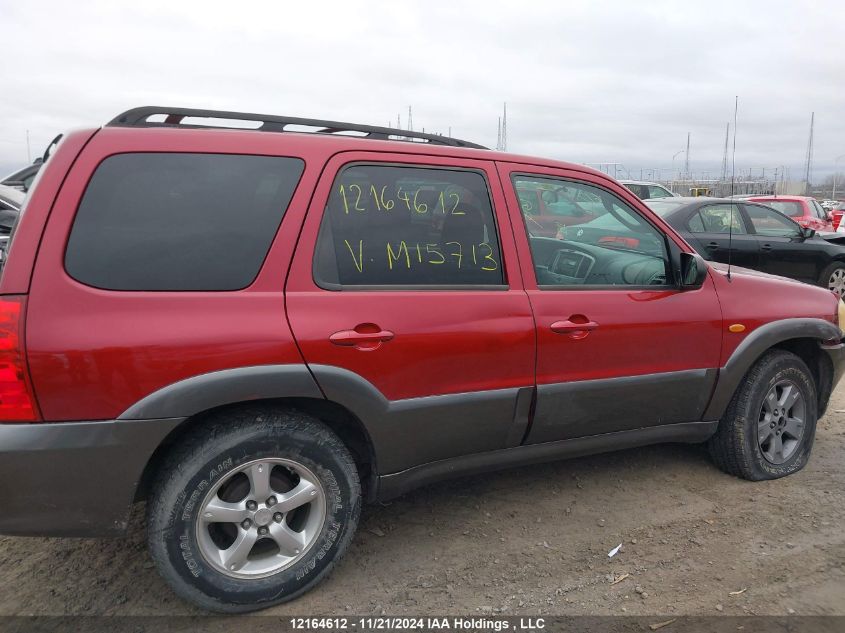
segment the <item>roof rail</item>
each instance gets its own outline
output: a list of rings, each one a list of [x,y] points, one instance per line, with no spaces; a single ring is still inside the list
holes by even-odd
[[[225,111],[153,106],[145,106],[131,109],[119,115],[106,125],[114,127],[174,127],[197,128],[226,128],[243,129],[235,126],[219,125],[185,124],[183,120],[190,117],[223,119],[261,122],[260,127],[247,129],[269,132],[309,132],[313,133],[347,135],[357,137],[382,140],[404,140],[457,147],[489,149],[481,145],[450,137],[401,129],[315,119]],[[287,130],[286,127],[295,125],[316,128],[312,130]],[[164,121],[150,121],[150,116],[164,115]]]

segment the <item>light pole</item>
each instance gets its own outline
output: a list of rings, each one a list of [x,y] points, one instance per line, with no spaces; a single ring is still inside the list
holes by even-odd
[[[670,185],[670,190],[674,193],[675,178],[674,163],[677,156],[687,150],[683,149],[674,154],[672,158],[672,175],[671,173],[672,179]]]
[[[845,154],[836,157],[834,164],[834,168],[833,189],[831,198],[835,200],[836,198],[837,173],[837,167],[836,167],[838,163],[841,159],[845,158]]]

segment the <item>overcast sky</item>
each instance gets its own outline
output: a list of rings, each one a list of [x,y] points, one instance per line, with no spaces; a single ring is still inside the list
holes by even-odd
[[[640,2],[610,0],[577,2],[412,1],[358,2],[165,2],[0,0],[2,51],[0,58],[0,172],[6,173],[27,162],[26,129],[30,131],[33,158],[57,132],[73,127],[101,125],[123,110],[140,105],[175,105],[335,119],[385,125],[400,113],[405,126],[408,104],[413,106],[413,124],[495,147],[497,117],[508,102],[508,150],[586,163],[623,163],[636,178],[641,168],[669,168],[691,132],[691,170],[720,170],[726,123],[733,118],[734,95],[740,95],[736,159],[737,169],[789,167],[795,180],[803,173],[811,111],[815,111],[814,179],[833,172],[835,158],[845,153],[845,3],[840,0],[775,2]],[[677,170],[685,158],[681,153],[673,163]]]

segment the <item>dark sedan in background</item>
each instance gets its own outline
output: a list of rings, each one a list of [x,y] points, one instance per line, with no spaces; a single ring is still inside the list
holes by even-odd
[[[645,201],[649,207],[671,225],[704,257],[713,261],[727,263],[729,256],[732,264],[827,287],[841,296],[845,295],[845,245],[824,238],[811,229],[804,228],[791,219],[769,207],[744,200],[678,197]]]

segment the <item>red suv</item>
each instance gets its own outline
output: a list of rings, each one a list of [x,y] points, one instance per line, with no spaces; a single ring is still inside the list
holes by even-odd
[[[722,470],[750,480],[774,479],[800,470],[809,460],[816,424],[844,367],[838,301],[830,291],[763,274],[706,263],[673,230],[617,181],[584,166],[494,152],[456,139],[384,128],[281,117],[167,108],[140,108],[124,113],[103,128],[68,133],[39,174],[14,230],[0,281],[0,533],[19,535],[113,536],[126,530],[131,503],[146,498],[148,545],[159,571],[180,596],[207,609],[236,613],[298,597],[328,574],[351,542],[363,501],[384,500],[446,477],[660,442],[705,442]],[[606,231],[638,234],[631,243],[534,235],[520,201],[547,190],[600,205]],[[257,129],[213,129],[200,117],[249,120]]]
[[[831,232],[835,230],[831,217],[814,198],[807,196],[756,196],[748,198],[749,201],[762,203],[790,217],[804,227],[811,228],[819,232]]]

